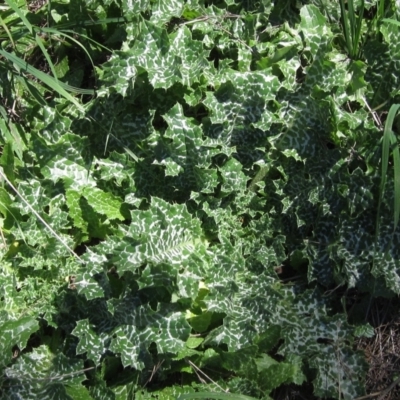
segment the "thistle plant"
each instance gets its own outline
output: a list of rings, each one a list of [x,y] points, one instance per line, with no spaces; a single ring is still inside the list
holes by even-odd
[[[366,386],[367,362],[356,337],[373,338],[374,328],[362,320],[368,299],[376,297],[394,298],[400,294],[400,152],[394,126],[400,107],[400,30],[389,12],[394,2],[365,1],[366,14],[363,0],[342,2],[316,1],[290,8],[285,2],[227,2],[204,7],[204,0],[145,2],[66,1],[48,2],[34,15],[23,1],[7,0],[0,8],[0,265],[0,398],[87,399],[111,398],[252,400],[289,397],[293,388],[304,396],[328,399],[360,399],[379,390]],[[80,98],[84,81],[92,76],[91,55],[98,75],[96,98]],[[341,9],[344,45],[339,50],[335,44]],[[20,103],[25,113],[19,119],[10,117]],[[379,119],[390,109],[384,126]],[[57,101],[48,101],[47,94],[58,96]],[[114,49],[110,57],[104,46]]]

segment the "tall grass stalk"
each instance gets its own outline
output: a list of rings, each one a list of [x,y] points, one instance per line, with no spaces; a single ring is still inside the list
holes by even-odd
[[[0,24],[6,33],[8,37],[9,38],[13,48],[15,48],[15,44],[12,36],[10,30],[9,30],[7,25],[4,21],[2,17],[0,15]]]
[[[5,0],[7,5],[18,17],[23,25],[23,29],[16,27],[11,31],[5,22],[0,17],[0,23],[9,38],[14,49],[17,39],[29,35],[33,39],[37,46],[41,51],[49,66],[52,75],[48,75],[37,69],[15,54],[11,53],[5,49],[0,49],[0,55],[4,57],[14,68],[18,73],[17,78],[20,78],[19,73],[24,73],[29,76],[33,76],[36,80],[41,82],[60,95],[72,103],[83,112],[84,108],[70,93],[95,95],[95,91],[90,89],[80,89],[59,81],[57,76],[56,69],[46,48],[43,40],[40,34],[46,34],[53,38],[57,38],[57,41],[61,37],[69,40],[76,44],[85,52],[93,67],[93,71],[95,70],[94,63],[88,50],[77,40],[72,35],[77,33],[67,29],[61,30],[53,28],[39,28],[32,25],[18,6],[13,0]],[[110,50],[85,35],[80,35],[92,42],[110,52]],[[24,86],[31,92],[33,87],[28,82],[24,82]],[[38,92],[33,96],[38,100]],[[39,101],[42,105],[44,101]]]
[[[374,258],[374,263],[375,265],[376,255],[378,251],[378,240],[379,236],[381,208],[384,197],[389,161],[390,149],[392,148],[394,174],[394,188],[393,235],[397,228],[400,216],[400,153],[398,140],[392,129],[394,120],[400,107],[400,104],[393,104],[390,109],[385,124],[383,137],[382,141],[381,176],[377,214],[376,218]],[[373,271],[377,268],[374,264]]]
[[[13,64],[18,72],[24,72],[28,74],[32,74],[34,77],[65,98],[75,105],[80,111],[85,112],[84,107],[73,97],[68,93],[64,87],[67,86],[70,86],[63,83],[30,65],[18,57],[14,55],[3,50],[0,50],[0,54]]]
[[[397,21],[385,18],[388,9],[390,9],[392,1],[382,0],[377,0],[376,12],[374,18],[370,21],[368,29],[368,36],[372,36],[377,38],[380,43],[383,38],[382,34],[380,30],[380,26],[382,22],[387,22],[396,23]]]
[[[384,18],[385,12],[385,0],[378,0],[377,11],[375,18],[375,21],[379,22],[380,21]]]
[[[364,8],[365,8],[364,0],[362,0],[359,10],[359,15],[357,15],[354,5],[353,0],[349,0],[346,2],[343,0],[339,0],[341,12],[341,18],[343,33],[348,54],[351,59],[355,59],[359,58],[360,54],[361,42],[361,33],[362,29]],[[345,3],[347,3],[347,9],[346,11]]]

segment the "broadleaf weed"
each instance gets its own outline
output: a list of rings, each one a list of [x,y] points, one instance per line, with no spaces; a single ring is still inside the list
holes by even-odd
[[[0,321],[0,356],[3,360],[0,396],[51,399],[53,384],[73,397],[77,392],[86,398],[111,397],[247,400],[291,397],[294,385],[309,399],[309,386],[319,398],[352,399],[364,396],[365,358],[352,347],[360,332],[352,323],[365,315],[359,306],[356,319],[349,310],[351,292],[399,294],[400,151],[393,126],[400,104],[392,105],[385,126],[380,120],[397,87],[396,74],[398,31],[394,29],[380,41],[366,29],[372,29],[371,13],[376,11],[376,23],[390,15],[384,3],[355,1],[314,1],[293,10],[286,1],[259,8],[259,2],[236,2],[235,8],[203,7],[203,0],[191,0],[190,7],[178,1],[146,2],[80,2],[82,14],[71,9],[77,2],[54,3],[33,12],[19,1],[9,0],[0,9],[2,46],[0,50],[1,130],[0,250],[7,264],[0,277],[0,315],[12,328]],[[35,345],[19,340],[21,315],[28,309],[43,327],[35,336]],[[99,75],[99,96],[89,98],[94,77],[94,65]],[[393,59],[383,71],[378,63],[381,52]],[[378,87],[380,106],[368,107]],[[98,370],[78,379],[87,364]],[[49,338],[59,335],[59,343],[50,349]],[[331,47],[339,35],[341,49]],[[48,102],[49,91],[60,99]],[[12,360],[14,344],[20,349]]]

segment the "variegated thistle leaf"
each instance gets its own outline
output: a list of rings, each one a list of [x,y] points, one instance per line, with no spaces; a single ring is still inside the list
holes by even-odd
[[[117,236],[110,239],[107,247],[103,246],[105,251],[112,252],[111,256],[113,262],[121,273],[125,271],[135,271],[142,266],[148,264],[156,265],[163,263],[179,269],[184,269],[189,265],[194,254],[200,255],[205,252],[207,244],[203,237],[200,221],[191,216],[184,205],[172,205],[159,198],[152,198],[149,209],[145,211],[137,210],[131,212],[131,222],[128,228],[123,231],[121,239]]]
[[[91,397],[87,389],[81,383],[86,379],[84,366],[82,360],[67,358],[61,353],[55,356],[48,347],[42,346],[26,354],[20,356],[17,363],[11,367],[6,369],[5,373],[8,383],[5,389],[5,398],[13,398],[28,399],[33,397],[48,400],[56,398],[63,400],[70,400],[78,398],[90,400]]]

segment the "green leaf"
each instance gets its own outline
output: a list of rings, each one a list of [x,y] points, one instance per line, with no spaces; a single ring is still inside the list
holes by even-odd
[[[110,219],[115,219],[124,220],[124,218],[120,211],[122,202],[110,193],[102,191],[101,189],[90,187],[85,187],[81,194],[87,199],[89,204],[97,213],[105,215]]]
[[[79,338],[79,342],[76,348],[76,354],[82,354],[86,353],[87,357],[91,360],[98,365],[100,362],[100,360],[105,351],[105,342],[107,338],[105,334],[98,335],[94,330],[87,319],[78,321],[77,322],[76,326],[72,332],[73,335]]]
[[[81,382],[86,379],[82,360],[68,358],[61,354],[54,356],[46,346],[41,346],[26,354],[23,354],[11,368],[6,369],[6,376],[11,384],[5,389],[8,396],[16,396],[25,398],[34,395],[47,400],[54,398],[69,400],[73,399],[68,394],[68,389],[63,385],[62,380],[68,379],[68,386],[71,388],[80,386],[83,389],[71,390],[80,394],[81,398],[86,399],[90,398],[81,385]]]
[[[2,310],[2,322],[0,326],[0,335],[1,341],[0,350],[2,367],[10,363],[13,357],[12,350],[13,346],[18,346],[19,351],[21,351],[26,347],[29,337],[39,329],[39,324],[33,317],[21,317],[17,320],[8,319],[7,313]]]
[[[14,161],[14,157],[12,145],[9,141],[4,145],[2,154],[0,158],[0,164],[3,168],[5,174],[10,181],[10,182],[14,184],[15,180],[14,167],[15,169]]]
[[[194,315],[187,319],[192,328],[197,332],[203,332],[207,331],[211,322],[213,314],[208,312],[204,312],[199,315]]]
[[[399,90],[399,29],[396,23],[380,22],[385,15],[394,21],[400,14],[379,4],[374,22],[364,23],[368,15],[349,0],[341,10],[339,2],[305,2],[168,0],[52,2],[47,28],[42,25],[43,10],[8,0],[2,10],[0,23],[4,32],[0,65],[0,116],[3,186],[0,190],[0,251],[2,258],[0,281],[1,326],[11,326],[4,335],[0,330],[3,383],[0,390],[5,398],[94,399],[259,398],[284,385],[313,385],[314,397],[352,400],[365,395],[366,357],[354,349],[355,337],[374,334],[368,325],[351,325],[343,311],[341,288],[353,288],[363,306],[372,297],[392,297],[400,292],[399,167],[396,114]],[[73,80],[86,87],[79,90],[69,85]],[[348,49],[340,29],[347,30]],[[28,329],[19,331],[21,321],[28,323]],[[387,123],[382,140],[381,119]],[[373,4],[365,4],[365,10],[374,11]],[[82,99],[64,96],[76,92]]]
[[[354,334],[357,337],[364,337],[371,338],[375,336],[375,330],[369,323],[361,325],[356,326]]]
[[[267,355],[263,354],[262,358],[256,360],[257,368],[259,372],[258,380],[261,388],[269,393],[276,388],[285,383],[295,382],[297,385],[301,385],[306,379],[302,371],[302,364],[297,364],[292,361],[292,363],[278,362]]]
[[[124,320],[124,324],[118,327],[113,331],[110,349],[121,356],[122,361],[125,366],[131,365],[142,370],[149,361],[148,348],[152,343],[156,343],[159,354],[177,353],[185,349],[185,343],[189,336],[190,328],[183,317],[179,312],[174,311],[173,307],[161,305],[157,311],[153,311],[149,306],[143,306],[132,308],[124,308],[123,303],[118,303],[115,315],[122,323],[121,316]],[[127,314],[120,315],[123,310]]]
[[[187,347],[191,349],[197,348],[204,340],[203,338],[195,337],[189,337],[187,341],[186,342],[186,347]]]
[[[169,21],[173,17],[180,18],[183,10],[183,5],[181,1],[177,0],[168,0],[164,1],[160,1],[156,2],[152,9],[152,19],[151,17],[152,22],[156,24],[161,25]]]
[[[83,233],[86,234],[88,233],[88,222],[84,219],[81,206],[79,201],[82,194],[76,190],[70,189],[66,189],[66,200],[69,210],[69,214],[71,218],[72,218],[74,222],[74,226],[82,230]]]
[[[149,263],[157,264],[166,263],[172,266],[183,268],[182,274],[186,274],[185,267],[191,265],[191,257],[195,252],[201,257],[207,244],[202,237],[202,232],[199,221],[191,217],[184,205],[171,205],[161,199],[152,198],[149,210],[145,211],[136,210],[131,212],[131,224],[123,239],[114,238],[111,242],[113,247],[113,259],[121,272],[127,270],[134,270],[144,264]]]

